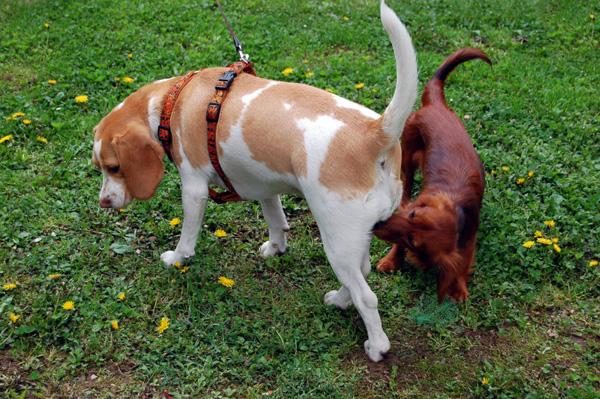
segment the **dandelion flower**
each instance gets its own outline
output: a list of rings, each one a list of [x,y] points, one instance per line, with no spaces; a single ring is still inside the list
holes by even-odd
[[[530,248],[535,245],[535,242],[533,241],[528,241],[523,244],[523,247],[528,248]]]
[[[49,29],[50,25],[49,23],[44,23],[45,28],[48,29]]]
[[[88,100],[88,96],[84,95],[80,95],[80,96],[75,97],[75,101],[79,103],[86,103]]]
[[[219,277],[219,283],[226,287],[231,287],[235,284],[233,280],[222,276],[223,277]]]
[[[325,89],[326,92],[333,93],[333,90],[329,88]]]
[[[122,301],[123,300],[125,299],[125,294],[124,292],[118,295],[118,299]]]
[[[537,242],[544,245],[551,245],[552,243],[552,241],[546,238],[539,238],[538,237]]]
[[[179,262],[175,262],[173,266],[176,268],[180,268],[181,267],[181,263]]]
[[[52,79],[50,80],[48,80],[47,83],[51,85],[53,85],[57,83],[57,81]]]
[[[535,232],[535,236],[536,238],[538,237],[542,237],[542,232],[538,230],[538,231]]]
[[[517,180],[517,184],[519,184],[519,185],[524,183],[526,180],[525,178],[520,178]]]
[[[364,83],[360,83],[354,86],[356,87],[354,88],[358,89],[362,89],[364,87]]]
[[[167,329],[169,328],[169,320],[165,317],[163,317],[159,326],[157,329],[158,332],[161,333]]]
[[[349,19],[349,17],[345,16],[342,18],[346,21],[350,20]]]
[[[181,219],[177,218],[175,218],[171,220],[169,224],[174,227],[175,226],[181,223]]]
[[[23,112],[17,112],[13,114],[12,118],[15,119],[21,117],[25,115]]]
[[[549,227],[552,228],[555,226],[555,222],[553,221],[545,221],[544,224]]]
[[[9,317],[12,322],[12,323],[16,323],[17,321],[21,316],[22,315],[18,315],[14,313],[11,313],[10,312]]]
[[[554,245],[553,243],[553,248],[556,252],[560,253],[562,250],[556,243]]]
[[[27,125],[31,124],[31,120],[27,119],[25,119],[21,122],[23,122],[23,124]]]
[[[61,275],[61,274],[57,273],[58,274],[52,274],[48,276],[50,279],[55,280],[53,279],[57,279],[62,276]]]
[[[118,322],[116,320],[112,320],[114,321],[111,321],[111,327],[116,330],[117,329],[119,328]]]
[[[41,136],[37,136],[37,138],[36,139],[41,142],[44,143],[48,143],[48,141],[45,137]]]
[[[283,76],[284,75],[288,75],[292,73],[293,73],[293,69],[291,68],[287,68],[282,71]]]
[[[118,77],[116,77],[115,80],[116,82],[120,82],[121,79]]]
[[[67,301],[61,306],[66,310],[70,310],[74,309],[74,302],[72,301]]]
[[[17,285],[13,283],[10,283],[3,285],[3,290],[6,291],[8,291],[17,288]]]
[[[129,53],[128,56],[128,58],[132,59],[133,58],[133,54],[131,53]]]
[[[129,77],[125,77],[124,76],[123,81],[127,83],[131,83],[135,80],[134,79]]]
[[[593,14],[591,14],[589,15],[592,20],[596,19],[595,18],[595,15]]]
[[[534,174],[534,173],[535,172],[531,171],[529,172],[528,173],[528,178],[532,178]]]
[[[489,384],[489,379],[487,377],[483,377],[482,382],[481,381],[482,385],[486,385]]]
[[[374,93],[377,93],[377,90],[376,89],[372,89],[373,94]]]
[[[553,238],[551,239],[552,243],[557,244],[559,240],[558,238]]]
[[[14,139],[12,135],[8,135],[6,136],[5,136],[1,138],[0,139],[0,143],[2,143],[6,141]]]
[[[180,272],[182,274],[186,272],[188,272],[186,271],[190,269],[189,268],[191,267],[187,266],[183,268],[182,268]]]
[[[591,262],[590,260],[589,267],[593,267],[598,265],[600,263],[596,260],[592,260]]]
[[[504,172],[508,172],[509,171],[509,167],[504,166],[503,168],[502,166],[502,171]]]
[[[314,74],[313,72],[309,72],[304,75],[308,78],[312,77]]]
[[[224,230],[220,229],[219,229],[215,231],[214,235],[220,238],[222,237],[226,237],[227,235],[227,234]]]

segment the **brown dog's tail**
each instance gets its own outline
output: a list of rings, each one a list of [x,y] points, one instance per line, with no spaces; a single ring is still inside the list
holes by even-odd
[[[445,59],[445,60],[436,71],[433,77],[426,83],[422,98],[422,104],[425,106],[437,102],[442,102],[445,106],[446,102],[444,92],[444,85],[445,81],[451,72],[459,65],[464,62],[474,59],[480,59],[492,65],[492,63],[483,51],[473,48],[463,48],[453,53]]]

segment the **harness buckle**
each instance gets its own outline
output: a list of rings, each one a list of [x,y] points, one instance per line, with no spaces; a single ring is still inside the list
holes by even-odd
[[[228,90],[230,86],[237,74],[235,71],[227,71],[220,77],[216,84],[215,89],[220,90]]]
[[[221,105],[220,103],[216,102],[210,102],[207,109],[206,119],[208,123],[214,122],[218,122],[220,113]]]

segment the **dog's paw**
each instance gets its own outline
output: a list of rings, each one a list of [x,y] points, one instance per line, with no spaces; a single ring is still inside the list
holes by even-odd
[[[381,361],[384,357],[390,350],[390,343],[388,338],[384,335],[380,342],[375,343],[374,341],[373,343],[369,340],[365,341],[364,345],[365,351],[368,356],[373,362],[377,362]]]
[[[390,261],[385,258],[384,258],[380,260],[379,261],[376,267],[376,268],[379,272],[386,273],[391,273],[398,270],[395,264],[395,263]]]
[[[165,266],[171,266],[177,263],[183,264],[185,258],[179,255],[174,251],[167,251],[162,254],[161,254],[160,258],[165,264]]]
[[[267,258],[278,255],[282,255],[286,250],[286,248],[281,248],[281,246],[275,243],[271,243],[271,241],[266,241],[268,242],[263,243],[260,250],[261,255],[265,258]]]
[[[343,310],[347,308],[349,305],[353,304],[351,297],[345,295],[341,295],[339,291],[333,290],[325,294],[324,300],[325,304],[330,305],[334,305],[338,308]]]

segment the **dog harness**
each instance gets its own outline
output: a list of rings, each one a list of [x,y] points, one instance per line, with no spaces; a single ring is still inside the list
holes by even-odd
[[[221,109],[223,103],[234,80],[240,73],[244,72],[257,76],[253,68],[252,62],[242,60],[229,66],[227,71],[219,78],[215,86],[215,92],[208,106],[206,115],[207,125],[207,143],[208,151],[211,162],[217,173],[222,180],[229,191],[219,193],[214,190],[209,188],[209,196],[217,203],[221,203],[244,200],[236,191],[222,169],[218,157],[216,142],[216,132]],[[158,137],[169,159],[173,162],[172,151],[172,138],[170,122],[175,103],[181,91],[199,71],[190,71],[178,81],[175,84],[169,91],[165,99],[158,129]]]

